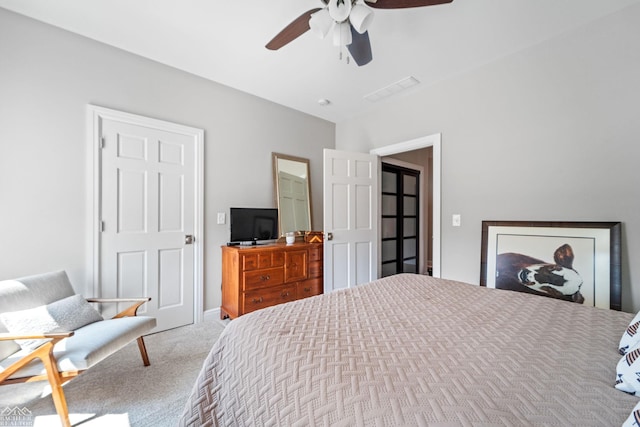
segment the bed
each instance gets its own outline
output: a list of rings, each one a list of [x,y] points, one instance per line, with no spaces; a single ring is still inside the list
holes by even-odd
[[[399,274],[360,286],[261,310],[230,321],[205,361],[186,404],[180,426],[218,426],[253,425],[276,426],[368,426],[413,425],[439,427],[458,426],[621,426],[640,399],[614,388],[619,340],[634,315],[596,308],[544,297],[483,287],[420,275]]]

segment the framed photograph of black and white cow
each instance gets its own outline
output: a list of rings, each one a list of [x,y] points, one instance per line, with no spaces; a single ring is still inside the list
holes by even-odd
[[[531,221],[482,221],[481,286],[529,293],[614,310],[621,310],[621,222],[553,222]]]

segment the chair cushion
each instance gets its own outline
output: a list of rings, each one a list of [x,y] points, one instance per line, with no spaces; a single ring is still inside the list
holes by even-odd
[[[74,331],[90,323],[103,320],[102,316],[80,295],[76,294],[48,304],[24,310],[0,313],[0,320],[9,332],[15,334],[34,334],[54,332]],[[35,340],[16,340],[20,347],[27,350],[34,349],[45,340],[33,339]]]
[[[67,275],[64,271],[55,272],[35,275],[17,279],[0,281],[0,313],[10,311],[22,310],[48,304],[75,294]]]
[[[54,348],[54,354],[57,360],[59,371],[81,371],[89,368],[125,346],[132,341],[152,330],[156,325],[156,318],[144,316],[136,316],[105,320],[92,323],[76,330],[74,336],[60,341]],[[35,375],[44,374],[45,370],[41,362],[37,360],[32,362],[9,378],[17,378]],[[0,372],[29,352],[22,350],[0,362]]]

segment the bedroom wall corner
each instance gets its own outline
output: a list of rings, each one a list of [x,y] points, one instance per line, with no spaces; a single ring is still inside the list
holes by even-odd
[[[640,147],[637,143],[640,127],[635,113],[640,92],[640,53],[636,41],[640,39],[640,4],[635,4],[615,13],[466,73],[400,98],[390,99],[362,115],[338,124],[336,130],[336,147],[341,150],[364,151],[436,133],[442,133],[442,277],[478,284],[480,277],[481,221],[489,220],[623,221],[622,307],[624,311],[640,311],[640,264],[634,262],[640,255],[640,191],[636,161],[640,156]],[[462,227],[451,227],[452,213],[462,214]]]

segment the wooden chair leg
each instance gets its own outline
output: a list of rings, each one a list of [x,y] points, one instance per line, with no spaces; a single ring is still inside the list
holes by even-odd
[[[149,366],[150,364],[144,341],[142,336],[140,336],[137,340],[139,348],[142,358],[144,366]]]
[[[63,427],[71,427],[71,422],[70,424],[68,409],[62,386],[62,383],[57,369],[57,365],[51,354],[50,357],[42,357],[41,359],[46,369],[48,380],[52,389],[52,398],[57,412],[61,420]]]

